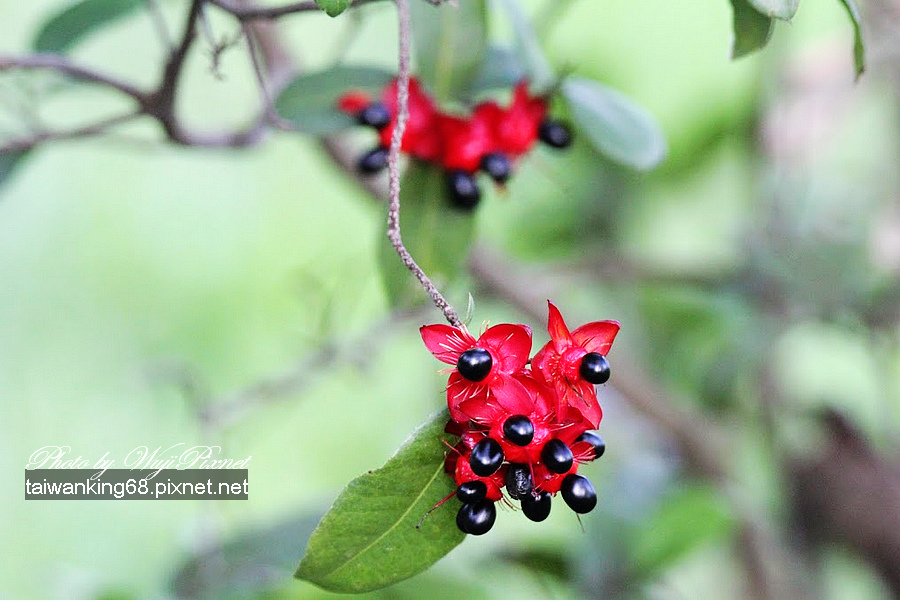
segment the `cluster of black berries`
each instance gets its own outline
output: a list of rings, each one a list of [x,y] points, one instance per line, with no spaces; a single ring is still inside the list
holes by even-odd
[[[445,171],[447,189],[454,206],[464,209],[473,209],[480,200],[480,191],[475,178],[477,171],[484,171],[498,184],[503,185],[511,177],[514,161],[529,151],[538,139],[554,148],[565,148],[571,144],[572,134],[565,124],[548,118],[548,103],[545,97],[529,95],[526,81],[516,85],[511,104],[505,108],[492,101],[478,103],[468,119],[440,112],[415,79],[411,79],[409,89],[409,117],[401,144],[401,151],[417,159],[439,165]],[[359,158],[358,169],[365,174],[377,173],[387,166],[388,149],[396,122],[397,104],[397,84],[395,80],[384,91],[380,100],[372,100],[368,95],[358,92],[348,92],[338,100],[340,110],[354,116],[358,123],[375,128],[379,134],[379,145]]]

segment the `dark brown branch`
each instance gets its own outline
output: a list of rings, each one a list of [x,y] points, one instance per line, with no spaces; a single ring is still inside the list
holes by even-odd
[[[54,140],[75,139],[99,135],[116,126],[133,120],[143,115],[143,111],[137,110],[109,118],[80,127],[61,131],[42,131],[34,133],[32,135],[11,140],[0,146],[0,154],[28,150],[45,141]]]
[[[146,100],[146,93],[128,83],[86,67],[76,64],[66,57],[49,54],[35,54],[27,56],[19,57],[4,56],[0,57],[0,72],[14,69],[37,70],[50,70],[58,72],[78,80],[102,85],[118,91],[134,99],[143,105]]]

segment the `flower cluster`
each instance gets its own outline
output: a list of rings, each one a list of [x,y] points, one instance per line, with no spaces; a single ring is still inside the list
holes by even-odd
[[[503,184],[511,177],[514,161],[529,151],[538,139],[553,147],[564,148],[571,144],[571,132],[565,124],[548,118],[548,102],[546,97],[530,95],[525,80],[516,85],[510,105],[504,108],[492,100],[477,104],[467,118],[441,112],[416,79],[409,79],[409,117],[401,144],[401,151],[415,158],[441,166],[445,172],[449,194],[455,206],[465,209],[473,209],[480,201],[480,191],[474,177],[478,170],[485,171],[497,184]],[[357,166],[362,173],[377,173],[387,166],[388,150],[396,122],[398,87],[395,80],[384,89],[380,99],[373,100],[366,94],[355,91],[346,93],[338,99],[339,110],[354,116],[359,123],[375,128],[379,133],[379,144],[360,158]]]
[[[525,325],[501,324],[488,328],[477,340],[465,329],[440,324],[424,326],[419,330],[426,346],[438,360],[453,366],[447,385],[447,400],[451,418],[445,430],[461,438],[446,458],[445,469],[458,485],[456,496],[462,503],[457,516],[457,526],[465,533],[480,535],[491,529],[496,517],[495,502],[503,498],[503,488],[511,499],[518,501],[526,518],[542,522],[550,513],[551,497],[560,492],[567,505],[578,514],[592,511],[598,499],[590,481],[577,473],[579,464],[601,457],[606,447],[600,438],[589,430],[598,428],[602,415],[594,386],[609,380],[610,368],[606,356],[620,327],[616,321],[600,321],[586,324],[570,332],[557,308],[550,302],[548,326],[551,340],[529,360],[532,343],[531,329]]]

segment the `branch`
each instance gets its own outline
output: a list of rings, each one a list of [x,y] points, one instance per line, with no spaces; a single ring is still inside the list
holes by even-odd
[[[312,0],[294,3],[278,7],[244,6],[232,0],[208,0],[209,3],[218,7],[241,21],[266,20],[274,20],[289,15],[303,12],[316,11],[321,11],[320,7]],[[351,3],[350,8],[372,2],[377,0],[355,0]]]
[[[52,70],[66,75],[78,80],[99,84],[118,91],[132,98],[143,106],[147,100],[147,94],[141,90],[128,83],[75,63],[63,56],[48,54],[36,54],[22,57],[0,56],[0,72],[15,69],[42,70]]]
[[[123,123],[131,121],[143,115],[143,111],[137,110],[120,115],[112,117],[84,126],[63,131],[47,131],[34,133],[30,136],[14,139],[0,146],[0,154],[11,152],[18,152],[30,149],[42,142],[52,140],[74,139],[93,136],[105,133],[109,129]]]

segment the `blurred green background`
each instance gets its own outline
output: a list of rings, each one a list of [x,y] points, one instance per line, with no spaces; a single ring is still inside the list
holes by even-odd
[[[670,143],[669,157],[656,171],[642,175],[610,164],[581,142],[568,154],[539,149],[523,163],[505,194],[490,190],[477,215],[479,243],[470,276],[447,291],[459,309],[475,295],[474,330],[483,322],[526,322],[535,328],[535,347],[547,341],[542,303],[550,296],[572,324],[616,318],[624,327],[611,355],[613,382],[600,392],[607,455],[583,469],[597,487],[601,504],[580,523],[561,509],[540,526],[503,511],[490,535],[467,540],[428,572],[374,595],[386,598],[892,598],[889,579],[851,537],[813,521],[812,541],[795,515],[798,474],[832,449],[840,423],[852,424],[852,441],[865,446],[875,464],[896,473],[900,424],[900,350],[897,319],[900,242],[897,47],[881,3],[868,3],[870,70],[855,86],[851,61],[852,32],[839,2],[803,2],[791,26],[781,23],[764,52],[736,62],[729,61],[731,11],[727,2],[583,1],[526,4],[554,66],[602,81],[643,105],[658,119]],[[438,366],[419,341],[418,325],[441,320],[437,311],[392,315],[378,279],[376,251],[383,228],[382,209],[307,137],[278,133],[251,150],[182,149],[158,143],[155,124],[137,123],[115,137],[48,143],[33,152],[0,189],[0,479],[5,482],[0,517],[0,598],[319,598],[331,595],[290,577],[311,528],[347,481],[386,460],[411,430],[444,402]],[[31,453],[44,445],[66,445],[85,458],[122,457],[136,447],[218,444],[224,457],[251,457],[248,502],[25,502],[21,472]],[[283,41],[306,70],[323,68],[346,43],[346,61],[394,68],[397,28],[392,5],[377,3],[358,9],[358,32],[346,38],[352,16],[298,15],[280,22]],[[239,125],[256,113],[259,99],[244,48],[226,51],[217,77],[202,50],[191,55],[178,107],[197,128],[215,130]],[[121,100],[82,85],[57,92],[53,77],[8,73],[0,75],[0,133],[7,139],[23,132],[24,114],[61,127],[122,106]],[[147,86],[155,82],[164,52],[146,15],[135,15],[89,38],[73,52],[77,59]],[[0,54],[25,54],[36,30],[61,2],[0,3]],[[684,439],[640,399],[643,394],[722,441],[725,477],[704,472]],[[162,2],[168,25],[178,32],[185,2]],[[215,35],[234,35],[235,25],[220,15],[210,15]],[[748,555],[771,559],[756,567]]]

